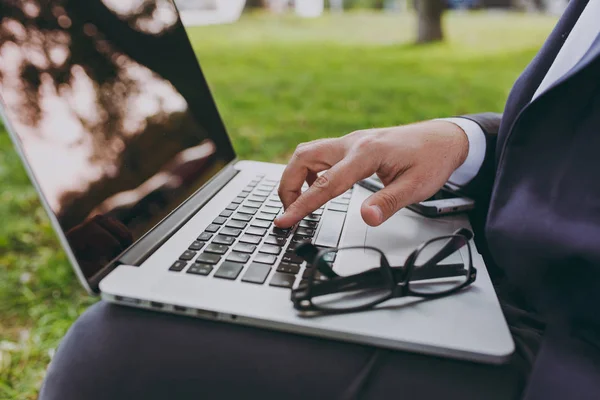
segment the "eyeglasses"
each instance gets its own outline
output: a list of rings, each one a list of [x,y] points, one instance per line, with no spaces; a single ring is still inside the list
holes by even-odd
[[[308,262],[306,279],[297,288],[292,290],[291,297],[294,306],[297,310],[327,312],[353,312],[366,310],[391,299],[407,296],[426,298],[438,298],[454,294],[473,283],[476,278],[476,270],[473,266],[470,242],[474,235],[470,230],[462,228],[450,235],[437,237],[422,244],[409,254],[403,266],[392,267],[382,251],[374,247],[357,246],[323,249],[318,248],[310,243],[301,243],[294,252]],[[344,262],[351,260],[353,264],[359,263],[370,268],[363,272],[346,276],[341,276],[333,270],[333,261]],[[466,257],[459,250],[467,246]]]

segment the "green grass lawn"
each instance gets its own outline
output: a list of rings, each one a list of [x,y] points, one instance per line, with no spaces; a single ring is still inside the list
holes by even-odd
[[[354,13],[311,20],[301,20],[291,17],[280,19],[264,15],[246,15],[236,25],[190,28],[189,33],[239,156],[245,158],[284,162],[298,143],[326,136],[337,136],[362,128],[409,123],[421,119],[484,111],[500,111],[513,81],[532,58],[555,22],[551,17],[480,13],[448,15],[445,21],[447,43],[418,47],[411,45],[414,23],[412,16]],[[74,320],[94,301],[81,290],[5,132],[0,129],[0,358],[0,399],[35,399],[47,364],[60,339]]]

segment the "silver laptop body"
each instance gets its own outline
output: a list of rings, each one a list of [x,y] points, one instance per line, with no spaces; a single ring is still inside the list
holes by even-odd
[[[73,5],[57,0],[53,11],[23,9],[12,22],[16,37],[0,50],[0,91],[3,119],[78,277],[85,289],[108,301],[134,307],[422,353],[488,363],[505,363],[515,347],[481,256],[472,247],[478,275],[473,286],[456,295],[432,301],[405,298],[392,301],[375,311],[309,318],[293,310],[289,291],[303,280],[306,265],[285,249],[297,238],[309,239],[320,246],[372,245],[383,250],[394,265],[401,265],[408,253],[425,240],[470,226],[463,215],[431,220],[404,209],[378,228],[368,227],[360,218],[360,204],[370,193],[359,185],[323,206],[290,232],[276,230],[271,222],[282,209],[276,191],[284,165],[249,161],[238,161],[173,3],[156,15],[137,15],[133,0],[111,8],[112,3],[95,0]],[[354,259],[336,258],[333,268],[341,273],[357,272],[366,267]],[[54,40],[29,42],[23,31]],[[88,49],[84,57],[76,52]]]

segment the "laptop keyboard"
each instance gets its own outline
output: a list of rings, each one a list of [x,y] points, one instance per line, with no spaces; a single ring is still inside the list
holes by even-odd
[[[217,278],[261,285],[268,283],[271,287],[292,288],[300,274],[303,260],[293,252],[297,243],[310,241],[321,247],[336,247],[339,240],[352,194],[351,189],[306,217],[291,229],[283,229],[273,226],[273,219],[282,212],[282,204],[277,194],[278,180],[257,176],[238,195],[189,246],[171,266],[169,271],[213,278]]]

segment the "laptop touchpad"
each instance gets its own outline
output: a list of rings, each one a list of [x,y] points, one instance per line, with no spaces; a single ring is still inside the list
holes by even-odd
[[[379,227],[367,227],[366,245],[382,249],[392,266],[399,266],[403,265],[408,255],[421,244],[434,237],[452,234],[456,230],[453,221],[427,218],[413,212],[407,209],[402,209]],[[458,263],[462,262],[462,258],[459,253],[455,254],[445,259],[442,263]]]

